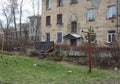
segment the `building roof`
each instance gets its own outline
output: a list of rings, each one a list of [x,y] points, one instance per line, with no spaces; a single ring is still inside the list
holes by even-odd
[[[27,17],[30,18],[41,18],[41,16],[40,15],[34,16],[35,15]]]

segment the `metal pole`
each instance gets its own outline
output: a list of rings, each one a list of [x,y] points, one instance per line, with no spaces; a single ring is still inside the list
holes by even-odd
[[[82,31],[83,33],[87,33],[88,35],[88,65],[89,69],[88,72],[91,73],[92,72],[92,68],[91,55],[91,41],[90,34],[96,34],[94,33]]]
[[[2,38],[2,55],[4,51],[4,41],[5,39],[3,35]]]
[[[118,29],[118,25],[119,27],[118,22],[118,16],[119,18],[118,13],[118,0],[117,1],[117,25],[116,23],[117,27],[116,25],[117,29],[117,33],[119,32]]]
[[[91,44],[90,33],[88,31],[88,61],[89,71],[87,72],[91,73],[91,66],[92,68],[91,59]]]

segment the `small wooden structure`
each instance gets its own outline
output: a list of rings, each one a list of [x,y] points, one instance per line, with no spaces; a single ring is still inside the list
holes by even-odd
[[[35,42],[34,44],[35,50],[39,52],[40,53],[46,53],[54,50],[54,42],[53,41],[50,41],[46,42]]]

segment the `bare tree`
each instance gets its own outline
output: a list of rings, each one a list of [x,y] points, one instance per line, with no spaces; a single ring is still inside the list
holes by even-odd
[[[4,29],[2,20],[0,20],[0,27],[2,30],[5,35],[5,29]]]
[[[3,32],[6,36],[8,35],[8,31],[5,30],[9,30],[8,29],[13,19],[11,12],[11,10],[7,4],[7,6],[3,5],[6,3],[4,2],[1,3],[2,9],[2,11],[1,12],[4,17],[5,21],[5,22],[4,24],[2,20],[0,20],[0,26]]]
[[[18,4],[17,5],[17,0],[10,0],[10,3],[11,13],[13,16],[14,27],[15,29],[16,40],[18,40],[18,37],[16,24],[16,11]]]
[[[21,25],[22,13],[23,1],[24,0],[21,0],[20,5],[20,18],[19,16],[20,20],[20,39],[21,37]]]
[[[35,0],[31,0],[32,3],[33,13],[35,17],[35,5],[33,4],[35,4],[34,1]]]
[[[40,9],[40,0],[31,0],[33,9],[33,14],[35,17],[34,16],[34,21],[37,20],[36,24],[33,25],[35,26],[33,26],[35,30],[35,36],[34,39],[35,37],[34,41],[37,41],[38,35],[39,32],[40,34],[39,30],[40,26],[40,17],[39,13]],[[36,4],[36,8],[35,6]],[[36,2],[38,3],[35,3]]]
[[[40,0],[38,0],[38,4],[37,11],[37,15],[39,15],[40,4]]]

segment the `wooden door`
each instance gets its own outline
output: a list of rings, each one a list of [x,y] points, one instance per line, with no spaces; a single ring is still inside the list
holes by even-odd
[[[75,39],[70,39],[70,42],[71,46],[76,46],[77,44],[77,40]]]

